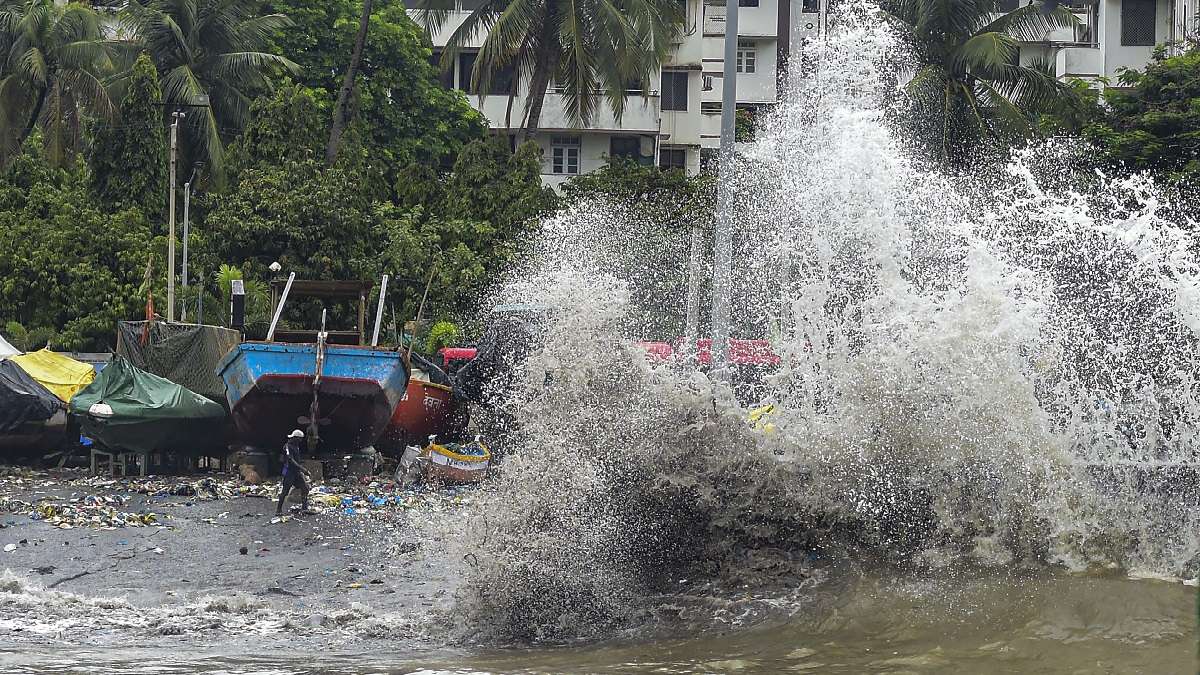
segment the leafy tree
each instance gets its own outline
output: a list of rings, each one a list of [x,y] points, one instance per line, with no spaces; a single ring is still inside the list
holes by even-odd
[[[157,67],[164,96],[168,106],[199,106],[188,108],[185,120],[188,132],[180,142],[191,146],[190,156],[205,161],[216,177],[223,173],[223,142],[237,135],[248,121],[250,103],[255,96],[270,89],[270,78],[281,71],[294,72],[298,67],[290,59],[269,52],[271,38],[290,24],[285,16],[278,14],[259,14],[260,3],[256,0],[136,0],[124,6],[122,23],[135,38],[129,46],[148,51]]]
[[[407,282],[401,289],[397,306],[408,317],[414,317],[431,265],[434,271],[426,314],[436,319],[450,318],[470,308],[493,277],[513,262],[520,242],[538,220],[558,206],[554,192],[541,184],[540,155],[535,143],[525,143],[513,154],[502,139],[491,138],[473,142],[462,151],[451,175],[444,180],[434,179],[420,185],[416,179],[409,183],[410,194],[438,195],[437,200],[379,208],[377,226],[382,244],[382,266]],[[409,177],[431,179],[429,173],[408,171]]]
[[[0,4],[0,164],[7,166],[34,129],[40,127],[45,157],[55,166],[67,166],[82,147],[81,121],[86,113],[108,120],[115,110],[101,81],[113,64],[103,36],[100,17],[91,8],[80,2],[59,3],[54,0],[8,1]]]
[[[35,151],[19,155],[0,182],[0,316],[20,323],[30,331],[58,332],[54,345],[57,349],[102,351],[112,347],[116,321],[144,314],[145,295],[143,283],[148,256],[165,248],[165,240],[152,238],[150,226],[138,208],[108,214],[97,208],[81,166],[57,170]]]
[[[1125,71],[1121,77],[1122,88],[1105,89],[1103,96],[1107,109],[1093,108],[1094,120],[1084,126],[1084,136],[1093,142],[1110,162],[1131,171],[1149,171],[1179,186],[1195,188],[1200,182],[1200,47],[1194,46],[1183,54],[1167,57],[1164,50],[1157,51],[1154,60],[1141,71]]]
[[[375,0],[351,107],[358,112],[350,117],[361,122],[363,140],[384,167],[391,185],[400,170],[411,164],[426,164],[445,169],[451,167],[462,145],[485,136],[487,126],[482,116],[469,105],[461,91],[447,90],[438,83],[426,34],[409,17],[399,0]],[[301,66],[297,78],[303,85],[326,92],[326,100],[337,100],[344,78],[347,55],[352,52],[362,10],[358,0],[329,0],[318,4],[302,0],[271,0],[269,10],[285,14],[296,24],[293,29],[278,32],[274,37],[275,53],[288,55]]]
[[[880,5],[907,44],[915,61],[915,72],[905,89],[911,99],[903,121],[917,144],[942,163],[962,165],[981,142],[1001,143],[1036,131],[1036,113],[1058,99],[1072,96],[1072,89],[1056,79],[1048,64],[1019,65],[1019,41],[1040,40],[1050,29],[1074,27],[1076,19],[1067,8],[1041,2],[1024,6],[998,16],[998,0],[885,0]]]
[[[156,218],[165,212],[167,185],[167,164],[165,132],[162,122],[162,95],[155,68],[148,55],[142,54],[135,63],[121,106],[119,121],[112,125],[101,123],[96,126],[89,159],[94,192],[105,205],[117,209],[130,206],[139,207],[148,217]]]
[[[483,0],[451,35],[442,58],[442,69],[450,68],[460,51],[483,35],[483,43],[471,75],[472,90],[487,92],[507,73],[515,73],[513,88],[519,78],[528,78],[529,84],[523,123],[527,140],[538,130],[546,93],[551,83],[559,83],[566,112],[572,121],[586,126],[597,113],[602,95],[618,119],[622,116],[629,87],[635,82],[648,89],[672,49],[672,40],[682,31],[685,17],[680,3],[675,0],[622,0],[615,2],[588,0]],[[431,34],[443,29],[452,12],[443,0],[416,0],[422,21]]]
[[[347,138],[348,144],[335,167],[325,168],[323,151],[329,117],[323,93],[294,85],[279,88],[273,96],[255,102],[251,123],[230,149],[230,187],[226,192],[206,194],[201,201],[205,215],[203,230],[204,268],[216,269],[223,263],[239,266],[248,280],[268,278],[267,266],[276,261],[301,278],[326,279],[353,279],[374,277],[375,269],[370,259],[377,246],[373,237],[373,213],[379,179],[371,176],[372,167],[364,161],[366,153],[353,135]]]
[[[541,186],[541,151],[535,143],[527,142],[518,147],[516,152],[511,152],[505,139],[496,136],[469,144],[463,149],[445,186],[442,213],[450,218],[471,219],[490,223],[501,240],[510,241],[521,234],[521,230],[536,219],[554,210],[557,199],[552,189]]]

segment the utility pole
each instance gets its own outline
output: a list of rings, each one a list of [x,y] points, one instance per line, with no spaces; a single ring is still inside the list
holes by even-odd
[[[172,113],[173,120],[170,133],[169,184],[169,224],[168,247],[168,297],[167,318],[168,322],[174,321],[175,281],[175,214],[176,210],[175,201],[176,161],[179,120],[185,117],[183,112],[176,111]]]
[[[181,304],[180,317],[180,322],[186,322],[186,312],[188,277],[189,211],[190,193],[190,189],[191,181],[185,183],[184,188],[183,222],[182,239],[181,294],[184,300]]]
[[[727,384],[730,380],[727,361],[730,326],[732,283],[731,275],[733,231],[733,194],[732,175],[734,170],[736,118],[736,63],[738,44],[738,14],[739,0],[726,0],[724,65],[721,130],[719,159],[718,208],[714,253],[714,265],[712,311],[712,331],[713,341],[711,349],[713,372]]]

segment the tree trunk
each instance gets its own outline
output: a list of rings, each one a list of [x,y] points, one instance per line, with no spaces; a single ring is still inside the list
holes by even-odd
[[[335,107],[329,139],[326,152],[326,166],[332,166],[336,160],[342,135],[348,120],[349,100],[360,64],[368,31],[373,0],[363,0],[362,14],[350,61]]]
[[[553,44],[557,37],[551,17],[551,13],[548,8],[543,17],[542,36],[538,48],[539,53],[531,79],[529,91],[530,99],[527,108],[524,141],[532,140],[539,129],[541,115],[550,79],[557,70],[557,63],[560,52]]]

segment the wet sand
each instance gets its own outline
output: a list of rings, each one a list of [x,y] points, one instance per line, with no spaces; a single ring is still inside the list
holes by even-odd
[[[443,536],[468,505],[372,509],[349,516],[339,506],[274,522],[275,502],[266,498],[241,496],[201,501],[192,496],[153,496],[116,489],[89,491],[76,487],[15,489],[0,482],[0,499],[60,503],[82,494],[121,495],[129,500],[119,511],[154,517],[155,525],[109,529],[79,526],[64,529],[23,513],[0,513],[0,550],[0,577],[0,637],[11,644],[65,643],[83,646],[104,646],[130,637],[173,636],[190,644],[209,639],[244,641],[248,632],[257,636],[244,645],[252,651],[272,634],[301,633],[308,639],[352,636],[358,623],[379,623],[358,632],[367,639],[395,628],[394,636],[419,635],[432,616],[449,608],[462,565],[455,538]]]

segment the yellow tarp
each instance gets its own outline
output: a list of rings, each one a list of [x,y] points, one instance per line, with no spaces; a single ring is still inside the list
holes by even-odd
[[[95,377],[95,371],[92,366],[42,348],[43,350],[7,358],[22,368],[34,379],[67,403],[78,392],[90,384]]]

